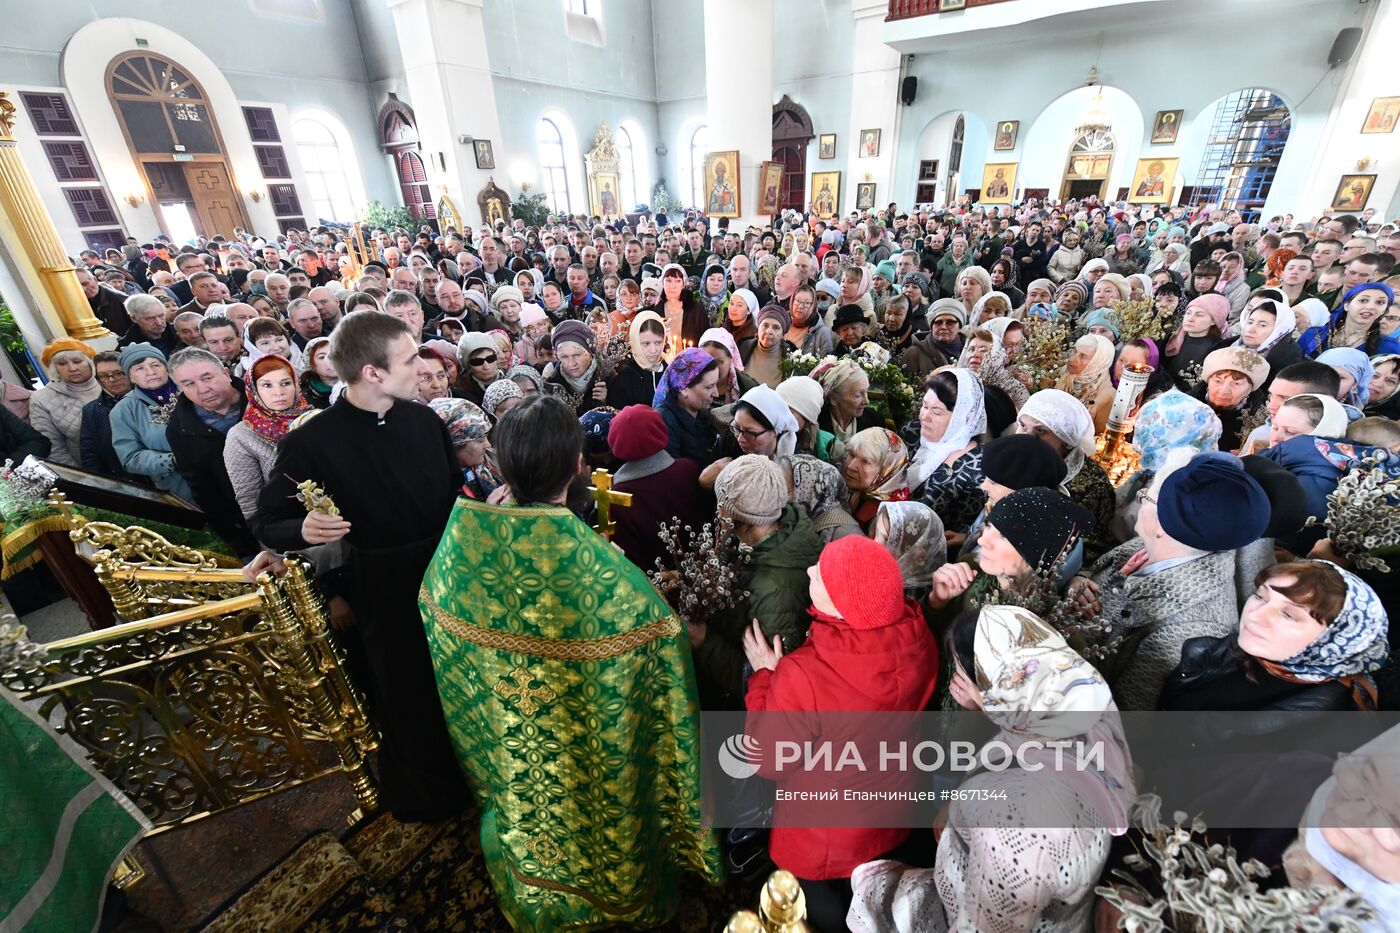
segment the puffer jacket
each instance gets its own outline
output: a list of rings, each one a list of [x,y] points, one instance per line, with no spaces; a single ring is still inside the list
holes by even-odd
[[[756,545],[740,573],[737,589],[749,591],[748,598],[707,620],[707,638],[694,652],[701,678],[724,695],[728,708],[743,708],[745,655],[742,647],[744,633],[756,617],[767,639],[779,634],[786,654],[802,645],[807,638],[809,598],[807,569],[817,562],[822,545],[805,511],[789,502],[780,517],[777,530]]]
[[[1187,640],[1181,648],[1181,660],[1166,682],[1159,706],[1167,710],[1191,710],[1311,712],[1352,710],[1356,708],[1350,690],[1338,681],[1299,683],[1285,681],[1262,672],[1251,678],[1246,675],[1245,657],[1237,646],[1238,633],[1220,637],[1200,637]],[[1221,740],[1265,733],[1272,727],[1288,728],[1296,719],[1281,715],[1277,720],[1266,717],[1233,717],[1228,725],[1228,732],[1223,721],[1217,726]]]
[[[1327,515],[1327,498],[1336,488],[1342,476],[1364,458],[1373,456],[1386,459],[1387,469],[1392,475],[1400,475],[1400,458],[1389,456],[1384,449],[1351,442],[1343,439],[1331,439],[1304,434],[1262,451],[1260,455],[1282,466],[1295,476],[1303,486],[1307,511],[1321,522]],[[1305,555],[1326,534],[1326,529],[1320,525],[1305,527],[1277,539],[1280,545],[1298,555]]]
[[[1071,249],[1061,246],[1052,253],[1047,264],[1048,277],[1057,285],[1061,284],[1077,276],[1086,259],[1085,252],[1081,245]]]
[[[134,388],[115,405],[110,416],[112,444],[126,472],[149,479],[159,488],[194,503],[194,493],[185,478],[177,471],[175,461],[166,433],[170,412],[163,412],[158,422],[152,413],[161,407],[140,388]]]
[[[49,458],[52,462],[78,467],[81,463],[81,434],[83,410],[86,403],[83,399],[57,391],[51,383],[38,390],[30,399],[30,424],[49,439],[52,446]]]

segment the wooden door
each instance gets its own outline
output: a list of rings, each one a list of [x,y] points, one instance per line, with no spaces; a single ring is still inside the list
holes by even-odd
[[[248,227],[242,208],[241,199],[231,182],[225,166],[220,162],[190,162],[182,164],[186,181],[193,203],[193,214],[201,236],[210,237],[220,234],[232,238],[236,227]]]
[[[784,173],[780,203],[780,208],[787,209],[805,210],[806,204],[806,177],[805,166],[807,146],[805,142],[781,145],[774,148],[773,160],[783,163]]]

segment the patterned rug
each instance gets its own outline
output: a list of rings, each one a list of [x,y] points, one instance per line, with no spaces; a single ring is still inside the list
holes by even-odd
[[[201,929],[210,933],[253,933],[257,931],[420,931],[424,933],[490,933],[512,929],[498,908],[480,846],[478,813],[473,811],[441,824],[403,824],[386,812],[369,816],[338,842],[328,833],[318,833],[298,846],[222,908]],[[734,910],[756,907],[759,883],[734,880],[716,889],[691,875],[683,881],[681,906],[671,923],[659,929],[683,933],[721,930]]]

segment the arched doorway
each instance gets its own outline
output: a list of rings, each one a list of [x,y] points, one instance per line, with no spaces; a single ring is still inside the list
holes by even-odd
[[[425,167],[418,153],[420,146],[413,111],[392,93],[379,114],[381,149],[393,158],[404,204],[416,219],[430,220],[436,217],[436,207],[430,191]]]
[[[1116,144],[1113,134],[1103,124],[1079,127],[1068,154],[1060,196],[1062,200],[1094,197],[1103,202],[1111,172]]]
[[[135,162],[140,166],[162,229],[180,242],[196,237],[233,236],[237,227],[250,227],[240,193],[234,184],[221,137],[203,88],[183,68],[159,55],[138,51],[117,56],[107,67],[106,81],[109,97]]]
[[[806,193],[806,160],[808,145],[815,135],[810,117],[805,109],[785,96],[774,106],[772,121],[773,160],[783,164],[784,173],[780,203],[780,208],[804,209]]]

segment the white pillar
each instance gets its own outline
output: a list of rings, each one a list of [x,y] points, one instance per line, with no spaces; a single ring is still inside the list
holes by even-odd
[[[504,155],[482,12],[483,0],[389,0],[421,144],[421,153],[434,202],[446,188],[470,228],[483,223],[476,196],[492,177],[503,191],[512,187],[501,161]],[[491,141],[497,169],[477,169],[473,144],[457,142],[460,136]]]
[[[846,135],[848,173],[843,177],[839,208],[845,215],[856,208],[858,184],[870,181],[876,185],[873,209],[895,201],[905,204],[912,203],[913,191],[901,193],[892,190],[902,105],[898,102],[901,54],[883,42],[885,18],[889,11],[888,0],[851,0],[855,31],[852,39],[853,61],[849,131]],[[874,157],[864,157],[861,145],[861,132],[868,129],[880,129],[879,154]]]
[[[711,151],[739,150],[740,217],[729,220],[730,229],[741,231],[749,224],[764,226],[771,218],[757,214],[759,164],[772,159],[774,0],[705,0],[704,11],[708,141]]]

